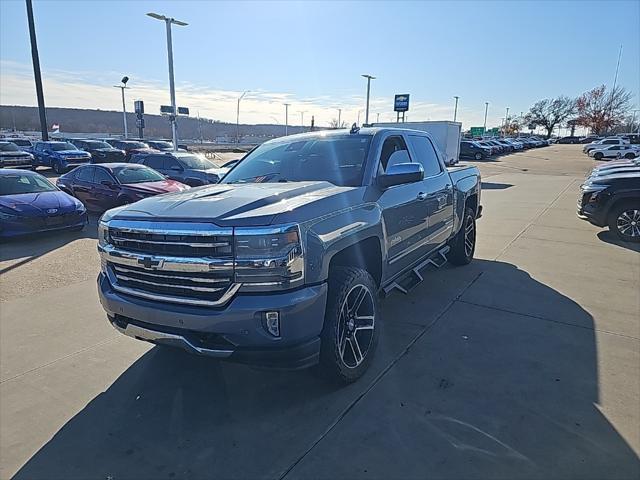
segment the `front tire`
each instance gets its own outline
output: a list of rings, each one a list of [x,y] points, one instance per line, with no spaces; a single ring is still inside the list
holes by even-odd
[[[62,166],[61,162],[57,161],[55,161],[53,165],[53,169],[55,173],[61,175],[65,173],[65,169]]]
[[[376,293],[377,287],[372,277],[366,270],[350,267],[333,267],[330,273],[328,297],[323,329],[321,335],[321,343],[319,369],[321,374],[333,381],[345,384],[352,383],[362,376],[371,363],[377,344],[380,325]]]
[[[601,160],[603,158],[603,154],[598,152],[598,154],[597,152],[594,156],[594,158],[597,160]]]
[[[450,244],[450,251],[446,258],[453,264],[459,266],[469,264],[473,259],[476,243],[476,219],[474,210],[466,206],[464,213],[463,223],[460,229]]]
[[[640,243],[640,203],[636,202],[628,202],[615,207],[612,210],[609,214],[608,222],[610,231],[616,234],[621,240],[629,242]]]
[[[477,152],[479,153],[476,153],[474,157],[476,161],[482,160],[483,157],[481,153]]]

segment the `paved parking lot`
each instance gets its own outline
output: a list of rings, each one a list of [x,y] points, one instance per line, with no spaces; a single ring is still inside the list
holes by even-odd
[[[362,380],[344,389],[329,385],[308,373],[263,371],[167,351],[119,335],[108,325],[98,302],[95,281],[99,266],[95,245],[95,222],[81,234],[67,234],[0,244],[0,477],[24,479],[223,478],[567,478],[640,478],[640,257],[638,247],[618,242],[613,236],[576,218],[577,187],[595,162],[582,154],[579,146],[559,145],[478,163],[482,171],[484,216],[479,222],[477,260],[467,267],[447,267],[433,272],[408,296],[395,294],[383,302],[384,327],[374,365]]]

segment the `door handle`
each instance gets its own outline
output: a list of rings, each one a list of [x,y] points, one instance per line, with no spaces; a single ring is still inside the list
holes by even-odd
[[[423,201],[426,200],[427,196],[428,196],[427,193],[423,192],[419,192],[421,193],[418,193],[417,198],[419,201]]]

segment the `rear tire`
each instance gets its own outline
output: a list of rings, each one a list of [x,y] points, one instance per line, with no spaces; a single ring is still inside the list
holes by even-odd
[[[341,266],[332,268],[330,273],[327,305],[321,338],[320,361],[317,369],[324,377],[342,384],[352,383],[362,376],[368,368],[374,355],[377,344],[380,326],[376,293],[377,287],[371,275],[365,270],[358,268]]]
[[[601,160],[603,158],[603,154],[598,152],[598,154],[597,152],[594,156],[594,158],[597,160]]]
[[[447,258],[451,264],[460,266],[469,264],[473,259],[476,243],[476,220],[474,210],[468,207],[465,207],[462,226],[450,244],[450,251]]]
[[[482,160],[483,157],[481,153],[477,152],[479,153],[476,153],[474,157],[476,161]]]
[[[616,234],[621,240],[636,243],[640,243],[640,202],[633,201],[631,202],[626,202],[614,207],[609,213],[608,222],[610,231]]]
[[[635,158],[635,155],[631,153],[627,153],[624,158],[628,159],[632,159]]]

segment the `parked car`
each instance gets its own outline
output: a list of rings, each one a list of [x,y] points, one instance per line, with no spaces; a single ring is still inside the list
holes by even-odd
[[[130,163],[132,155],[136,154],[147,153],[154,153],[159,151],[151,148],[147,144],[141,141],[133,140],[104,139],[104,141],[112,146],[125,152],[125,161]]]
[[[504,139],[496,139],[495,142],[505,147],[506,151],[509,152],[509,153],[514,151],[515,149],[515,147],[509,142]]]
[[[146,140],[145,138],[145,143],[151,148],[161,151],[173,151],[174,145],[173,147],[173,142],[164,140]]]
[[[68,141],[78,148],[91,154],[92,159],[92,163],[124,162],[126,154],[125,154],[124,150],[118,149],[103,141],[88,139],[72,139]]]
[[[583,148],[583,153],[587,154],[592,150],[596,148],[601,148],[608,145],[620,145],[629,144],[629,141],[621,138],[614,137],[610,137],[587,144]]]
[[[141,199],[164,193],[179,192],[188,189],[188,186],[167,178],[155,171],[142,165],[123,163],[107,163],[96,165],[88,165],[77,168],[58,179],[57,184],[60,189],[79,199],[88,210],[101,212],[114,207],[135,202]]]
[[[483,160],[487,158],[491,155],[491,148],[481,145],[477,142],[473,141],[465,141],[460,142],[460,158],[471,158],[478,161]]]
[[[602,148],[594,148],[589,151],[587,155],[597,160],[619,159],[620,158],[632,159],[640,155],[640,148],[634,145],[623,144],[621,145],[610,145],[602,146]]]
[[[582,186],[578,203],[578,216],[599,227],[607,227],[622,240],[632,242],[640,242],[640,172],[632,171],[617,172],[600,175],[590,176]]]
[[[317,364],[326,375],[342,382],[353,382],[367,370],[375,351],[381,323],[377,293],[405,292],[422,279],[419,271],[428,264],[441,266],[448,260],[457,265],[469,264],[473,259],[476,237],[476,219],[480,214],[480,172],[473,166],[446,168],[428,133],[406,129],[357,128],[293,135],[265,142],[241,161],[219,184],[145,200],[105,212],[99,223],[99,248],[102,268],[98,281],[99,296],[110,323],[123,334],[151,342],[179,347],[196,354],[271,367],[306,368]]]
[[[191,186],[197,186],[216,183],[227,173],[228,169],[222,169],[211,162],[202,156],[187,152],[156,152],[154,153],[137,154],[132,157],[131,162],[139,163],[148,166],[161,173],[167,177]]]
[[[593,135],[591,135],[581,138],[580,143],[583,144],[588,144],[594,142],[596,142],[602,139],[602,137]]]
[[[524,148],[524,144],[516,139],[512,138],[505,138],[504,140],[508,142],[513,146],[515,151],[523,150]]]
[[[640,168],[640,157],[637,157],[633,159],[625,159],[615,160],[605,163],[599,165],[593,168],[589,175],[600,175],[613,170],[628,169],[633,169]]]
[[[0,168],[24,168],[35,169],[35,164],[33,155],[30,153],[22,150],[12,142],[6,141],[0,141]]]
[[[488,148],[490,152],[490,155],[495,155],[499,153],[499,149],[494,145],[484,140],[479,140],[481,141],[477,141],[477,142],[481,147]]]
[[[87,213],[85,207],[76,199],[60,190],[47,179],[38,173],[23,170],[11,169],[0,169],[0,237],[4,238],[52,230],[74,229],[81,230],[87,222]]]
[[[494,147],[494,152],[495,150],[497,154],[502,154],[507,153],[507,147],[506,147],[498,142],[497,140],[493,139],[489,139],[484,142]]]
[[[49,141],[45,142],[36,142],[32,150],[37,166],[44,166],[52,168],[57,174],[62,174],[79,165],[90,163],[91,159],[91,155],[87,152],[80,150],[70,143],[59,141]]]
[[[14,138],[12,137],[5,140],[9,141],[17,146],[22,150],[24,151],[28,151],[33,147],[33,143],[29,139],[21,138]]]
[[[556,143],[561,144],[576,144],[581,143],[582,138],[578,136],[565,136],[565,137],[558,138]]]

